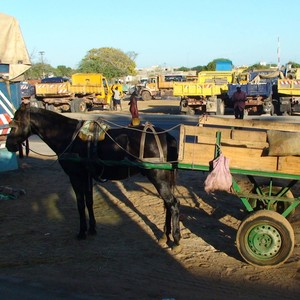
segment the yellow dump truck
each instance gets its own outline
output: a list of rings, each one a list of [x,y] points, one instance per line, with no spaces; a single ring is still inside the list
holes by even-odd
[[[278,114],[290,115],[294,112],[300,112],[300,69],[296,69],[292,75],[287,74],[286,78],[282,79],[282,78],[277,80],[277,85],[275,91],[273,95],[273,100],[275,108],[275,112]]]
[[[102,74],[94,73],[79,73],[72,75],[71,80],[66,80],[62,77],[48,78],[43,79],[41,83],[36,84],[35,89],[37,104],[39,107],[43,107],[47,109],[62,112],[70,111],[73,112],[84,112],[87,110],[94,108],[107,109],[111,109],[111,101],[113,93],[111,88],[108,83],[106,78]]]
[[[173,96],[173,83],[175,82],[179,82],[186,81],[186,77],[183,75],[153,75],[155,76],[150,76],[144,84],[141,84],[137,86],[139,95],[144,101],[150,100],[154,98],[159,97]]]
[[[225,105],[224,101],[227,96],[228,84],[232,82],[233,78],[233,71],[204,71],[198,73],[198,77],[197,81],[189,82],[174,82],[173,87],[173,96],[181,96],[180,107],[180,112],[184,114],[188,114],[193,115],[197,111],[204,113],[212,113],[218,115],[223,115],[225,111]]]

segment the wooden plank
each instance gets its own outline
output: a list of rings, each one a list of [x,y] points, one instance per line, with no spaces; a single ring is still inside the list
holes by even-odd
[[[222,152],[229,160],[230,168],[233,168],[249,170],[271,172],[276,172],[277,168],[277,157],[262,156],[262,150],[258,149],[250,149],[246,148],[232,147],[222,146]],[[184,148],[184,153],[182,159],[179,163],[195,164],[207,166],[214,158],[214,154],[215,146],[213,145],[202,144],[192,143],[185,143]]]
[[[223,136],[226,138],[230,138],[231,133],[231,129],[221,128],[213,128],[203,127],[188,125],[181,125],[185,127],[185,135],[192,136],[200,136],[205,135],[207,136],[216,137],[216,132],[221,131]]]
[[[232,147],[222,146],[222,153],[230,160],[229,164],[231,168],[236,168],[240,169],[260,171],[271,172],[275,172],[277,169],[277,163],[278,157],[262,156],[263,152],[261,149],[250,149],[246,148]]]
[[[269,147],[269,145],[267,142],[263,142],[259,141],[258,142],[254,141],[248,141],[229,139],[223,139],[222,137],[221,142],[221,146],[229,146],[246,148],[261,149],[261,150]]]
[[[183,141],[184,142],[188,141],[182,135],[196,137],[193,141],[191,139],[189,142],[212,144],[216,144],[216,134],[219,130],[221,133],[221,145],[225,144],[250,148],[262,148],[268,147],[267,138],[266,132],[260,131],[239,130],[231,129],[218,128],[206,127],[200,127],[188,125],[181,125],[180,138],[179,146],[181,146]]]
[[[299,175],[300,175],[300,157],[298,156],[287,156],[285,157],[279,157],[278,162],[278,171],[284,173]]]
[[[178,157],[179,161],[183,159],[184,152],[185,138],[185,127],[187,126],[182,125],[180,126],[179,143],[179,148],[178,152],[179,150]]]
[[[269,130],[269,129],[274,130],[289,131],[293,131],[300,132],[300,124],[292,123],[287,123],[271,121],[257,120],[246,120],[244,119],[242,120],[230,118],[223,118],[211,116],[207,116],[203,117],[200,117],[199,122],[199,124],[204,125],[214,125],[218,126],[237,127],[242,127]]]
[[[263,142],[267,142],[267,132],[265,131],[247,130],[242,130],[232,129],[231,138],[235,140],[244,141]]]
[[[214,159],[214,155],[215,145],[199,144],[195,143],[185,143],[184,147],[184,151],[181,161],[180,159],[180,163],[195,164],[201,165],[208,166],[210,161]]]

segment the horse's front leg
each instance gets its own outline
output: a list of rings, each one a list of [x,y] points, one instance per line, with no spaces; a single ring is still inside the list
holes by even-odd
[[[88,178],[88,184],[87,189],[85,194],[86,198],[86,205],[88,210],[89,218],[89,228],[88,233],[92,235],[94,235],[97,233],[96,230],[96,223],[94,215],[93,204],[93,180],[91,175],[89,173]]]
[[[79,233],[78,233],[77,237],[79,240],[87,238],[86,237],[87,227],[85,209],[85,195],[87,188],[87,184],[85,179],[84,181],[84,175],[82,179],[77,176],[70,176],[70,180],[74,191],[76,196],[78,212],[79,213],[80,225]]]

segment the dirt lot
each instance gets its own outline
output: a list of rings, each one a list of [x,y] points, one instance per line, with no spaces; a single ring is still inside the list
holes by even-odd
[[[45,158],[32,154],[29,158],[22,160],[19,170],[10,172],[1,173],[1,185],[25,189],[26,193],[14,200],[0,200],[0,279],[15,284],[16,288],[21,284],[53,293],[56,299],[66,299],[67,295],[81,299],[226,299],[298,299],[300,294],[300,220],[297,213],[292,223],[295,233],[295,249],[289,260],[282,266],[272,269],[253,267],[242,260],[235,246],[235,235],[240,222],[246,215],[240,200],[234,196],[221,192],[209,196],[203,190],[203,183],[207,174],[199,172],[179,171],[176,195],[180,200],[182,217],[181,227],[183,251],[176,255],[165,245],[158,245],[157,240],[162,234],[164,218],[163,204],[153,186],[141,175],[126,180],[94,185],[94,204],[97,223],[98,235],[83,241],[76,240],[79,221],[74,194],[67,178],[54,158]],[[299,184],[293,189],[294,195],[300,196],[300,188]],[[239,178],[244,186],[248,184],[243,178]],[[25,299],[36,299],[29,296]]]

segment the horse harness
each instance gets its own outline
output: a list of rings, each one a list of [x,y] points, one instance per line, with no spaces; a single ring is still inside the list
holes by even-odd
[[[141,139],[139,153],[139,157],[134,157],[143,162],[164,162],[167,160],[164,156],[162,145],[153,125],[149,122],[146,122],[144,126],[143,130],[141,134]],[[94,157],[97,151],[97,143],[104,140],[106,135],[108,135],[107,131],[110,127],[102,121],[96,120],[87,120],[89,121],[84,121],[81,127],[78,132],[78,137],[82,140],[88,142],[88,146],[89,150],[88,152],[89,158]],[[153,134],[155,139],[158,150],[159,156],[157,157],[145,157],[145,151],[146,135],[149,134]],[[130,155],[132,156],[134,155],[130,153],[115,141],[117,145]]]

